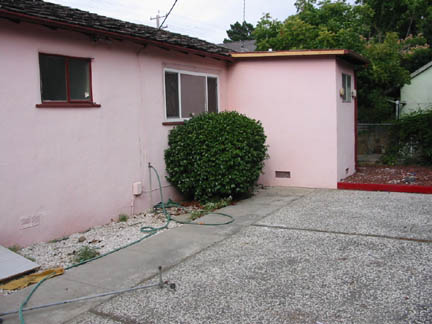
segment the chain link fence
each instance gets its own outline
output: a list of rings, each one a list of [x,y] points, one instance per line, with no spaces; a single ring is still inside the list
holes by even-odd
[[[357,157],[359,162],[368,162],[373,163],[378,161],[382,155],[386,152],[390,139],[391,123],[382,123],[378,124],[370,123],[359,123],[357,129],[358,134],[357,151],[358,156]]]

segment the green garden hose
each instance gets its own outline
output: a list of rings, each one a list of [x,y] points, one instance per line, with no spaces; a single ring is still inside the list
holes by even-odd
[[[177,223],[182,224],[213,226],[226,225],[234,222],[233,216],[227,214],[209,211],[203,214],[216,214],[228,218],[227,222],[219,223],[197,223],[192,221],[182,221],[172,218],[166,208],[171,207],[185,208],[180,205],[170,200],[166,203],[164,203],[161,181],[157,170],[149,163],[149,168],[153,170],[156,175],[158,181],[161,201],[161,202],[153,207],[157,208],[161,208],[166,219],[166,221],[164,225],[160,227],[145,226],[140,228],[140,232],[148,234],[137,240],[98,256],[66,267],[65,270],[68,270],[98,259],[140,242],[154,235],[161,230],[167,229],[170,222],[173,221]],[[29,294],[21,304],[18,311],[21,324],[25,324],[23,314],[23,310],[36,290],[40,287],[41,284],[53,276],[52,274],[45,277],[31,290]]]

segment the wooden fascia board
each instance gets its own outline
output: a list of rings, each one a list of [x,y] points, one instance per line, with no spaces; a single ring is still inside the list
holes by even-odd
[[[231,53],[231,56],[236,59],[249,58],[265,58],[288,57],[322,56],[327,56],[348,57],[352,58],[360,64],[365,64],[369,63],[367,59],[356,53],[348,50],[340,49],[334,50],[310,50],[288,51],[260,52],[251,52],[235,53]]]

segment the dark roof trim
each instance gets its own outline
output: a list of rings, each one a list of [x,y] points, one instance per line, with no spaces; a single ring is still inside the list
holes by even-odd
[[[319,49],[315,50],[296,50],[274,51],[248,52],[231,53],[231,56],[236,59],[248,59],[255,58],[253,59],[264,58],[270,58],[295,57],[304,57],[335,56],[345,60],[352,64],[359,65],[364,65],[370,63],[367,59],[360,55],[350,50],[340,49]]]
[[[432,66],[432,61],[424,65],[412,73],[411,74],[411,78],[413,78],[422,73],[428,69]]]
[[[123,34],[110,31],[102,30],[96,28],[68,23],[66,22],[58,21],[46,18],[34,16],[2,9],[0,9],[0,17],[12,19],[16,19],[31,23],[47,26],[51,26],[69,30],[93,34],[97,34],[102,35],[116,39],[122,39],[141,44],[151,44],[155,46],[178,51],[184,53],[191,53],[203,57],[205,56],[221,60],[232,62],[234,60],[230,56],[212,53],[202,50],[193,49],[186,47],[165,42],[153,40],[146,38]]]

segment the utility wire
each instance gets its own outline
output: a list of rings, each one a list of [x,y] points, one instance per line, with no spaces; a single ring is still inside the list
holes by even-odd
[[[167,14],[166,14],[164,19],[161,25],[159,26],[158,30],[162,29],[161,28],[164,24],[171,12],[176,4],[178,0],[175,0],[171,8]]]

